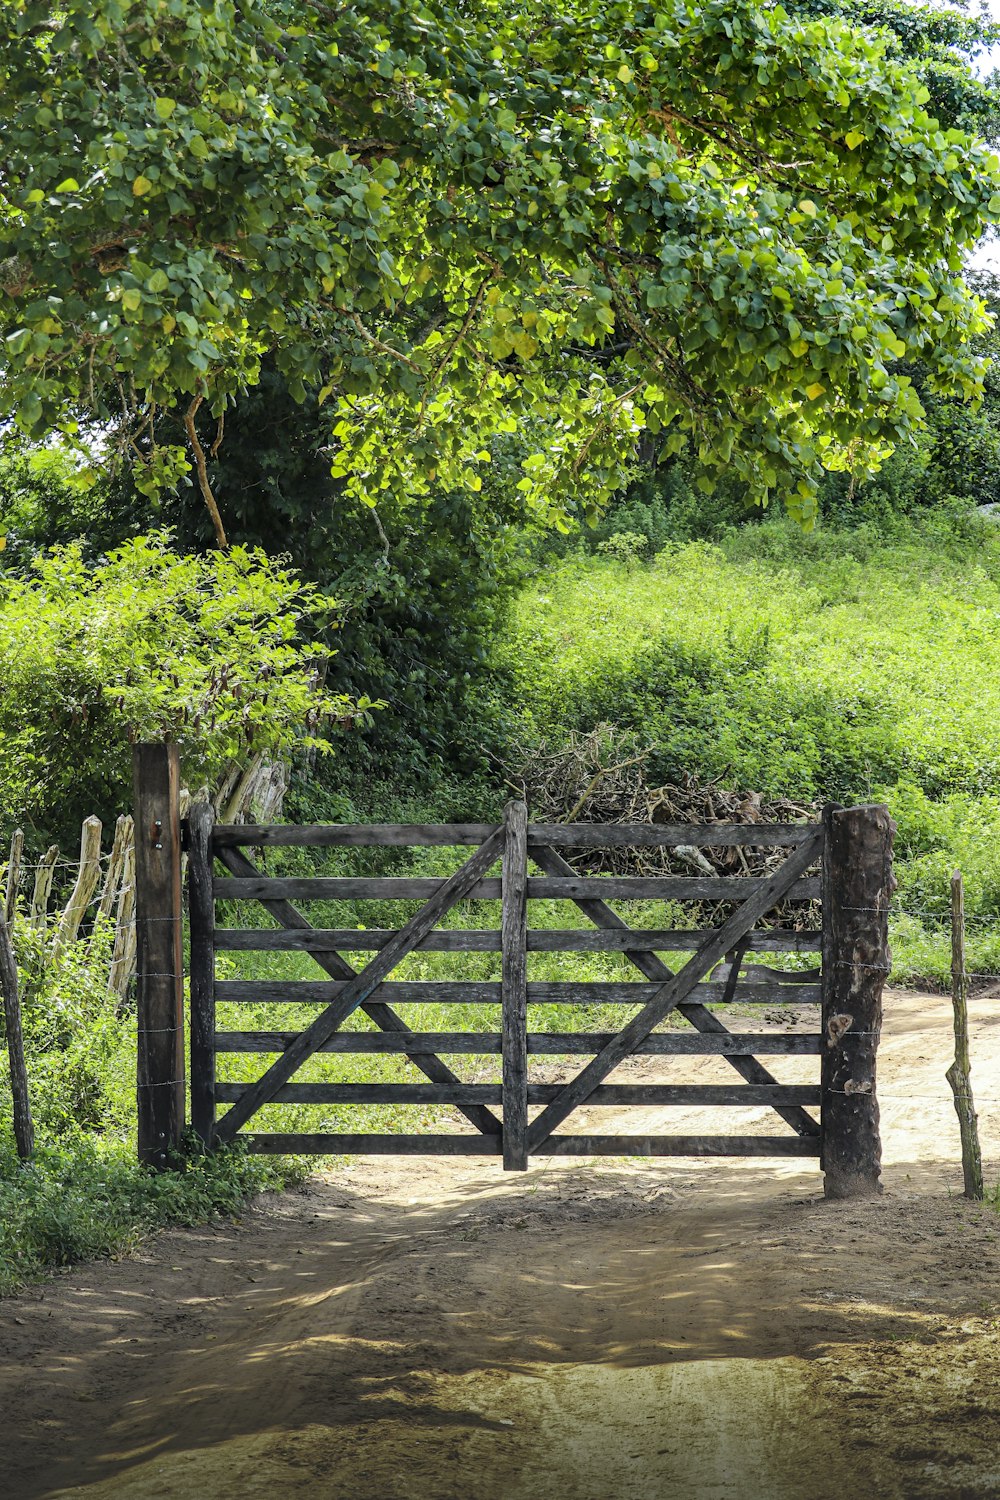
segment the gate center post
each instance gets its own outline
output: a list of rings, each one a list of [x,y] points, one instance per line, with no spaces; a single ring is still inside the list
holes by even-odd
[[[504,821],[505,836],[502,869],[502,907],[501,930],[502,962],[502,1078],[503,1162],[505,1170],[524,1171],[528,1164],[527,983],[527,807],[524,802],[512,801],[505,808]]]

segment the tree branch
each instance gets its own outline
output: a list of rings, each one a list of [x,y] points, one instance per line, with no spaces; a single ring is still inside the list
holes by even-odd
[[[205,454],[197,434],[195,423],[195,417],[203,401],[203,397],[199,395],[193,399],[184,416],[185,429],[195,457],[200,489],[211,517],[217,545],[222,550],[228,550],[228,543],[220,512],[209,481]]]

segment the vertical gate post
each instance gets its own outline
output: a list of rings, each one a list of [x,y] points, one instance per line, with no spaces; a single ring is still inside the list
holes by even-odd
[[[215,970],[212,830],[214,826],[214,810],[210,801],[193,802],[189,815],[188,886],[189,913],[191,1038],[190,1049],[190,1082],[192,1125],[206,1147],[211,1147],[215,1123]]]
[[[502,969],[502,1087],[503,1161],[505,1170],[524,1171],[528,1164],[527,1127],[527,808],[524,802],[512,801],[506,805],[504,816],[505,838],[502,871],[502,917],[501,921]]]
[[[822,1017],[822,1158],[826,1197],[839,1200],[880,1194],[881,1150],[876,1082],[876,1057],[882,1018],[882,991],[889,968],[888,907],[895,883],[891,868],[895,824],[884,805],[870,805],[846,809],[833,806],[824,809]]]
[[[161,1169],[167,1165],[169,1151],[179,1143],[185,1121],[184,1024],[178,751],[174,743],[136,745],[133,757],[135,871],[135,910],[137,949],[137,1046],[138,1155],[141,1161]]]

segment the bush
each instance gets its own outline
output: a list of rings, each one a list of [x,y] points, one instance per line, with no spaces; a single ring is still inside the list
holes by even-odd
[[[330,602],[260,552],[239,548],[192,558],[172,551],[166,533],[131,541],[92,565],[77,544],[55,549],[37,560],[31,578],[5,582],[0,598],[0,835],[17,823],[31,827],[37,844],[77,839],[82,818],[94,812],[107,819],[130,801],[130,742],[169,735],[180,744],[184,772],[191,786],[212,783],[228,762],[254,751],[326,744],[319,730],[333,719],[347,721],[370,705],[320,691],[318,673],[330,649],[309,642],[304,634],[329,613]]]
[[[0,1132],[0,1294],[9,1293],[48,1268],[131,1251],[153,1230],[171,1225],[194,1225],[220,1215],[234,1215],[251,1194],[301,1179],[301,1166],[249,1157],[239,1148],[230,1148],[204,1156],[188,1145],[171,1170],[155,1174],[137,1165],[134,1143],[80,1136],[68,1144],[42,1144],[29,1164],[18,1161],[9,1135]]]

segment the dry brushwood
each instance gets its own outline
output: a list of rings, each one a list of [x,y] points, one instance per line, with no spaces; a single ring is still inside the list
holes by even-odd
[[[794,823],[818,821],[822,809],[820,803],[783,798],[765,799],[760,793],[721,786],[721,779],[705,783],[686,773],[675,783],[652,788],[647,781],[646,764],[655,747],[640,748],[635,735],[603,722],[586,734],[573,732],[558,745],[543,741],[534,747],[517,749],[503,768],[508,785],[528,803],[532,822],[583,823]],[[588,873],[645,874],[704,874],[766,876],[788,856],[785,849],[748,845],[711,847],[682,846],[671,849],[596,849],[566,854],[575,868]],[[805,926],[816,916],[807,907],[797,906],[782,914],[782,920]],[[714,909],[721,914],[728,904]]]

